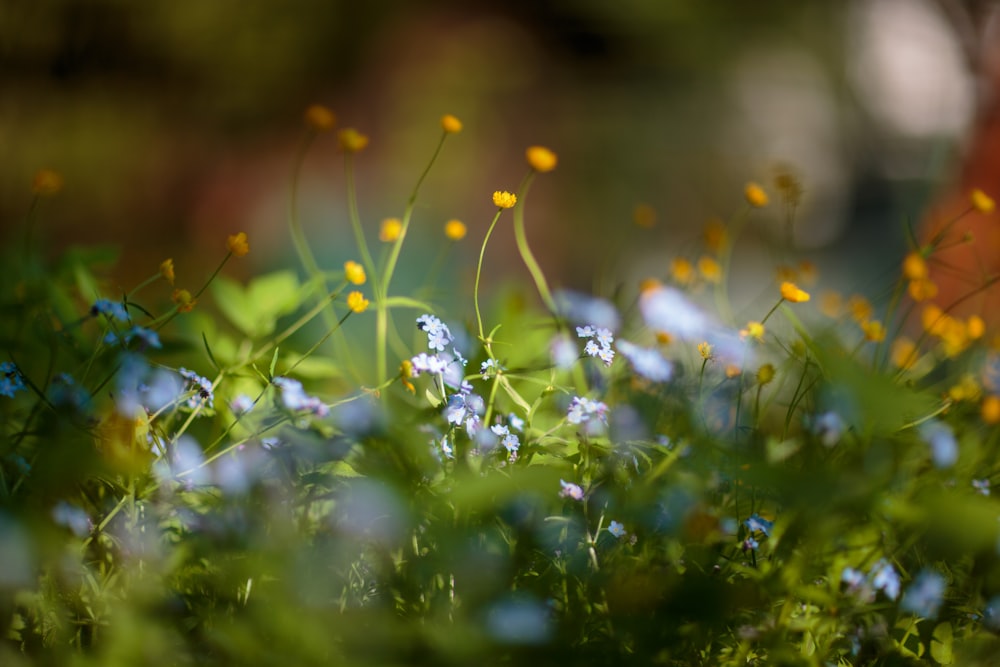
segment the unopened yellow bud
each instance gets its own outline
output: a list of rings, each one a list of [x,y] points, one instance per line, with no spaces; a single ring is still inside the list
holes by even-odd
[[[446,237],[451,240],[456,241],[460,240],[466,236],[467,232],[467,228],[465,224],[459,220],[455,219],[451,219],[445,224],[444,231]]]
[[[756,208],[760,208],[766,206],[769,200],[767,195],[761,186],[756,183],[752,182],[745,185],[744,193],[746,200],[750,205]]]
[[[398,239],[402,231],[402,224],[400,220],[396,218],[387,218],[382,221],[379,236],[380,241],[385,242],[391,242]]]
[[[443,130],[447,133],[452,134],[460,132],[463,126],[460,120],[452,114],[446,114],[441,119],[441,125]]]
[[[556,166],[558,160],[556,154],[549,149],[541,146],[531,146],[526,151],[526,157],[529,165],[536,171],[542,173],[552,171]]]
[[[336,120],[336,115],[328,108],[319,104],[313,104],[308,106],[305,112],[304,117],[306,124],[309,128],[317,132],[323,132],[331,130],[335,126]]]

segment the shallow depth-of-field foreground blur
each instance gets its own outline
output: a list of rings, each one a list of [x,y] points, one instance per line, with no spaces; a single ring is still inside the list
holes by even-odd
[[[941,251],[967,241],[956,227],[965,216],[991,214],[995,200],[979,187],[967,192],[966,209],[912,246],[870,294],[837,292],[788,244],[774,243],[769,274],[740,275],[731,261],[744,233],[763,215],[792,226],[806,184],[786,169],[724,197],[740,203],[697,231],[688,251],[665,259],[642,280],[610,277],[603,293],[561,289],[532,250],[533,200],[565,164],[547,146],[524,146],[520,180],[478,193],[492,215],[483,221],[427,220],[420,199],[467,129],[454,115],[427,118],[423,160],[408,165],[413,190],[392,194],[402,210],[380,221],[358,205],[357,191],[376,177],[357,168],[370,138],[321,105],[311,105],[291,173],[284,234],[296,257],[286,265],[236,279],[258,241],[239,228],[221,231],[209,244],[212,264],[165,256],[147,268],[148,279],[121,288],[114,261],[129,248],[73,247],[53,257],[37,242],[65,185],[62,173],[38,171],[24,216],[6,222],[0,320],[0,663],[77,665],[586,664],[738,665],[993,664],[1000,644],[1000,508],[994,496],[1000,415],[1000,359],[995,334],[979,314],[957,315],[956,302],[941,302],[932,274]],[[333,267],[322,261],[300,218],[298,193],[312,145],[336,142],[349,232],[339,241],[352,259]],[[513,282],[491,262],[491,247],[509,243],[522,270]],[[968,281],[970,296],[990,287],[996,277],[953,266]],[[398,276],[398,268],[419,236],[419,275]],[[749,282],[762,297],[737,304],[731,293]],[[464,280],[446,270],[461,255],[470,265]],[[639,208],[636,223],[650,224],[650,211]]]

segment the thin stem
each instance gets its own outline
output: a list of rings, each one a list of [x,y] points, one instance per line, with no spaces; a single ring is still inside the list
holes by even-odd
[[[531,183],[536,172],[532,169],[525,178],[518,193],[518,201],[514,211],[514,231],[516,243],[520,254],[530,273],[545,305],[552,314],[558,318],[557,309],[551,294],[544,274],[528,245],[525,231],[524,214],[524,203]]]
[[[485,252],[488,241],[504,209],[499,207],[487,231],[482,244],[479,256],[474,287],[474,305],[477,321],[479,338],[481,342],[487,343],[483,325],[479,301],[479,291],[481,275]]]

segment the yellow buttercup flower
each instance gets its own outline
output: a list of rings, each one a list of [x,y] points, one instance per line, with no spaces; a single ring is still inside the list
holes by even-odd
[[[908,285],[908,292],[911,298],[916,302],[921,302],[933,299],[938,295],[938,287],[932,280],[925,278],[924,279],[912,280]]]
[[[698,344],[697,348],[701,358],[707,361],[712,359],[713,346],[706,341],[704,341]]]
[[[909,253],[904,259],[902,269],[903,274],[906,279],[913,281],[926,279],[929,274],[928,268],[925,259],[921,253],[915,251]]]
[[[450,240],[457,241],[465,237],[467,233],[467,228],[465,224],[459,220],[453,219],[446,222],[444,229],[445,236]]]
[[[774,378],[776,373],[775,368],[772,364],[766,363],[759,368],[757,372],[757,379],[759,384],[765,385],[771,382]]]
[[[1000,397],[993,395],[988,395],[983,400],[981,407],[981,419],[987,424],[992,425],[1000,423]]]
[[[662,284],[661,281],[653,277],[648,277],[640,281],[639,288],[640,293],[645,293],[651,290],[659,288]]]
[[[366,280],[366,276],[364,268],[362,265],[352,260],[348,260],[344,265],[345,279],[349,282],[356,285],[364,284]]]
[[[985,323],[982,318],[977,315],[971,315],[966,322],[966,328],[969,338],[974,339],[979,339],[984,335],[986,327]]]
[[[368,144],[370,138],[353,128],[347,128],[342,130],[338,134],[338,138],[339,144],[342,150],[347,153],[357,153],[364,149]]]
[[[335,126],[336,120],[336,115],[328,108],[319,104],[313,104],[308,106],[305,112],[304,117],[306,124],[309,128],[317,132],[323,132],[331,130]]]
[[[441,125],[443,130],[447,133],[452,134],[460,132],[463,126],[460,120],[452,114],[447,114],[441,117]]]
[[[707,281],[713,283],[720,283],[722,276],[722,268],[718,261],[708,255],[700,257],[697,264],[699,273]]]
[[[530,146],[526,151],[526,157],[529,165],[536,171],[542,173],[552,171],[556,166],[558,160],[556,154],[549,149],[541,146]]]
[[[63,188],[64,182],[62,175],[57,171],[50,169],[41,169],[35,175],[32,185],[32,190],[34,194],[42,196],[49,196],[57,194]]]
[[[351,291],[347,297],[347,305],[350,310],[355,313],[361,313],[365,311],[370,303],[360,291]]]
[[[402,222],[397,218],[387,218],[382,221],[379,234],[380,241],[385,242],[392,242],[399,238],[402,230]]]
[[[672,260],[670,268],[671,275],[678,284],[687,285],[691,283],[694,277],[694,268],[690,261],[682,257],[677,257]]]
[[[949,398],[956,402],[963,401],[978,401],[982,393],[982,389],[975,377],[971,374],[966,373],[960,378],[958,383],[949,388],[948,393]]]
[[[981,190],[977,188],[971,191],[970,196],[970,200],[973,207],[974,208],[981,213],[986,214],[992,213],[995,208],[995,204],[994,200]]]
[[[415,386],[410,382],[410,378],[413,377],[413,363],[408,359],[404,359],[400,366],[399,376],[402,384],[411,394],[415,394]]]
[[[175,289],[172,294],[171,299],[178,307],[178,312],[187,312],[191,311],[198,301],[193,298],[190,292],[185,289]]]
[[[862,330],[865,336],[866,340],[873,342],[880,342],[885,339],[886,333],[884,326],[879,320],[871,320],[861,324]]]
[[[897,368],[905,370],[913,366],[917,359],[918,354],[917,347],[913,340],[906,337],[898,337],[892,344],[890,350],[890,357],[893,363]]]
[[[847,307],[853,319],[860,324],[867,321],[871,318],[874,311],[871,303],[863,295],[855,294],[848,299]]]
[[[780,289],[782,298],[793,303],[807,302],[811,298],[809,293],[797,287],[794,283],[785,281],[781,284]]]
[[[839,292],[832,290],[826,290],[821,294],[820,303],[820,312],[826,316],[832,318],[840,317],[843,311],[844,306],[843,297]]]
[[[703,232],[705,248],[712,252],[718,253],[725,244],[728,238],[727,228],[723,222],[717,219],[712,219],[707,222]]]
[[[757,321],[749,321],[746,328],[739,330],[739,335],[742,339],[751,338],[759,341],[762,340],[765,333],[765,329],[764,325]]]
[[[174,266],[172,258],[168,258],[162,262],[159,268],[161,276],[170,284],[173,285],[175,280],[175,275]]]
[[[241,257],[246,255],[249,251],[248,238],[246,232],[240,232],[236,234],[228,236],[227,241],[227,247],[234,257]]]
[[[499,208],[504,209],[512,208],[517,203],[517,197],[512,193],[505,191],[495,191],[492,198],[494,204]]]
[[[761,186],[754,182],[750,182],[745,186],[744,193],[747,202],[752,206],[756,208],[760,208],[766,206],[769,200],[767,195]]]
[[[943,332],[945,325],[945,320],[948,316],[944,314],[941,308],[934,304],[929,304],[923,308],[921,315],[921,320],[924,330],[933,335],[938,336]]]

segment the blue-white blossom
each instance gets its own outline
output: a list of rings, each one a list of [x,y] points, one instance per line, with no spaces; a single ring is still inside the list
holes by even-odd
[[[900,603],[900,608],[923,618],[936,618],[941,605],[947,585],[943,576],[935,571],[926,569],[921,571],[907,589]]]
[[[625,340],[619,340],[617,344],[618,351],[628,360],[637,374],[653,382],[668,382],[672,376],[673,370],[672,364],[655,349],[645,348]]]

